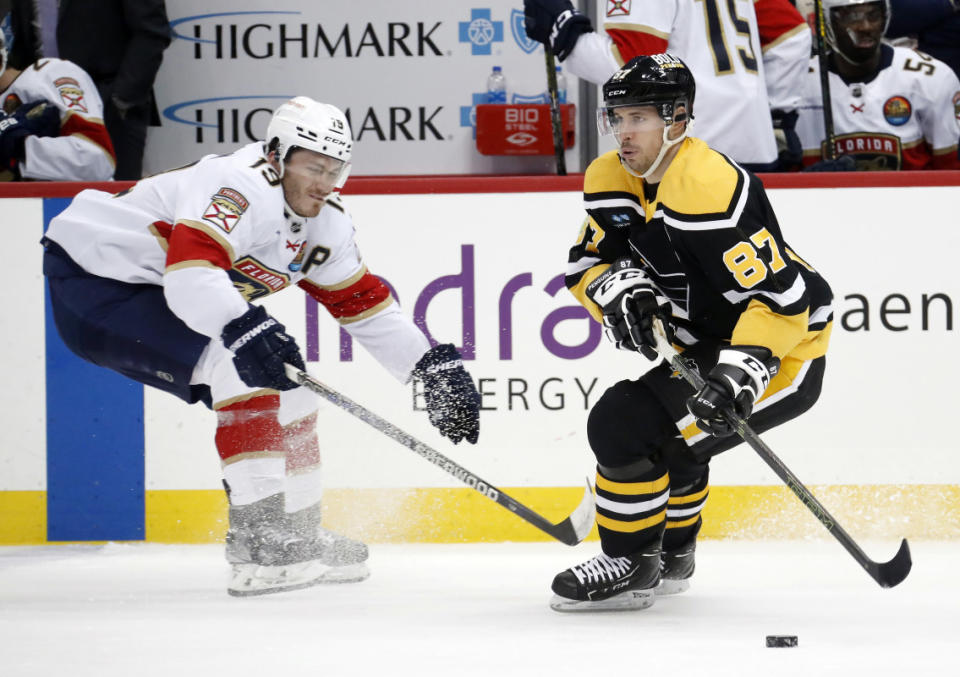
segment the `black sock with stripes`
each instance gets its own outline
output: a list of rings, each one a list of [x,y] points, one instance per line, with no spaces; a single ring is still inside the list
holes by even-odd
[[[663,548],[666,552],[680,547],[696,537],[702,525],[701,512],[709,494],[709,474],[705,473],[695,483],[680,487],[671,487],[667,507],[665,531],[663,539]]]
[[[665,465],[660,464],[636,477],[612,479],[605,476],[598,467],[596,488],[597,510],[597,523],[603,551],[609,556],[618,557],[635,554],[653,543],[659,544],[664,532],[669,492],[669,476]]]

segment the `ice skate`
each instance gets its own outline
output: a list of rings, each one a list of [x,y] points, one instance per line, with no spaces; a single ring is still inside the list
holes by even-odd
[[[364,544],[323,528],[311,522],[297,520],[282,512],[282,497],[274,496],[248,506],[230,507],[231,526],[227,534],[226,557],[233,567],[227,593],[234,596],[252,596],[300,589],[326,583],[345,583],[362,581],[370,575],[365,562],[369,552]]]
[[[647,608],[655,602],[654,591],[658,583],[660,574],[660,545],[654,545],[634,555],[623,557],[611,557],[603,553],[583,563],[572,567],[558,574],[553,581],[552,588],[555,594],[549,603],[552,609],[563,612],[620,610],[633,610]]]
[[[678,594],[687,591],[690,586],[690,581],[695,569],[695,558],[696,538],[695,536],[679,547],[662,551],[660,566],[660,582],[655,591],[656,596],[662,596]]]

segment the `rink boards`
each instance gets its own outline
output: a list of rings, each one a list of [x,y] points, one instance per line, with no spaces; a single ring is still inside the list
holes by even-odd
[[[286,290],[265,303],[297,336],[313,374],[547,517],[558,520],[574,508],[594,464],[584,433],[587,411],[609,384],[643,373],[643,359],[614,351],[561,285],[567,254],[583,219],[577,176],[564,179],[353,179],[344,200],[358,227],[358,240],[369,267],[392,287],[404,309],[436,339],[458,344],[483,395],[481,438],[477,447],[453,446],[434,433],[413,390],[394,381],[299,290]],[[864,537],[957,537],[960,533],[960,451],[950,423],[955,418],[959,284],[954,259],[960,248],[960,173],[844,177],[845,187],[821,187],[830,177],[770,177],[770,196],[789,245],[827,278],[835,293],[835,323],[822,398],[804,417],[765,435],[764,439],[851,532]],[[75,186],[4,186],[0,198],[11,276],[2,290],[6,392],[0,414],[0,543],[124,540],[207,542],[223,538],[225,507],[210,413],[81,362],[65,350],[48,316],[38,242],[46,221],[65,206]],[[333,406],[323,404],[318,423],[326,477],[326,519],[331,526],[374,541],[540,541],[540,533],[397,443]],[[743,446],[714,460],[703,534],[709,537],[810,536],[823,530],[755,454]]]

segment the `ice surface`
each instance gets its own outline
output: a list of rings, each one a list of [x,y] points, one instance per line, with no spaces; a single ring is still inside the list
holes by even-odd
[[[960,542],[913,542],[914,570],[904,583],[890,591],[879,588],[835,541],[702,541],[691,590],[680,596],[659,599],[648,611],[561,615],[547,608],[553,574],[598,552],[596,541],[571,548],[558,544],[373,545],[368,581],[246,599],[230,598],[225,591],[227,571],[220,546],[107,545],[0,548],[0,674],[4,677],[169,677],[173,675],[212,677],[336,677],[342,675],[576,675],[580,677],[668,675],[844,675],[960,675]],[[764,637],[771,634],[799,635],[798,648],[765,648]],[[862,544],[873,559],[889,559],[896,551],[896,542]]]

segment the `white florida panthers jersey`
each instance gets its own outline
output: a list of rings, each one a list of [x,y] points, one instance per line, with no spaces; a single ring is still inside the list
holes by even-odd
[[[810,54],[810,35],[807,25],[787,0],[606,0],[604,32],[583,34],[565,63],[571,73],[601,85],[621,66],[636,56],[664,52],[679,56],[691,70],[696,80],[693,134],[742,164],[768,164],[776,161],[778,153],[771,120],[770,109],[794,110],[797,104],[796,87]]]
[[[113,179],[115,163],[115,153],[103,120],[103,106],[96,87],[88,74],[73,62],[52,58],[44,58],[27,67],[0,96],[4,112],[11,113],[23,104],[44,100],[55,105],[60,111],[61,127],[59,135],[52,137],[27,137],[25,144],[25,160],[19,164],[20,176],[25,179],[56,181],[104,181]]]
[[[859,170],[960,169],[957,153],[960,136],[960,83],[950,67],[936,59],[913,49],[883,45],[879,71],[869,82],[846,82],[832,69],[829,74],[836,153],[853,156]],[[824,157],[826,144],[818,59],[812,58],[803,85],[803,95],[796,128],[804,150],[804,165],[810,165]]]
[[[263,144],[257,142],[224,156],[207,156],[196,163],[141,180],[130,189],[116,195],[85,189],[50,226],[46,235],[63,247],[76,263],[94,275],[128,282],[162,285],[171,310],[195,331],[219,340],[224,325],[248,310],[248,302],[296,284],[316,299],[399,380],[406,381],[419,358],[430,348],[427,339],[411,320],[402,314],[386,286],[366,269],[357,246],[353,222],[335,195],[331,195],[315,218],[296,217],[285,203],[279,176],[265,156]]]

